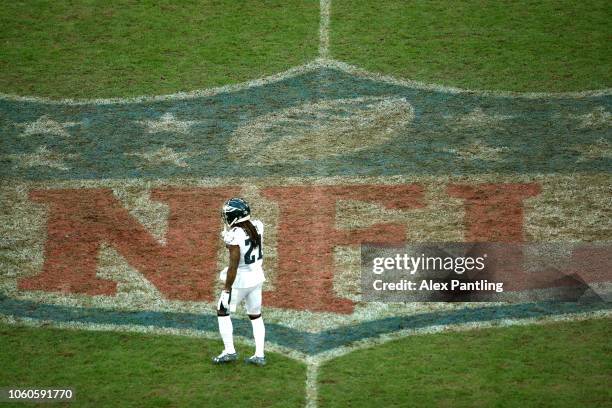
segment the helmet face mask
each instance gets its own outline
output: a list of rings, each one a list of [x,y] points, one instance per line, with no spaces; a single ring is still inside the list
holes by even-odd
[[[222,211],[222,215],[225,225],[229,227],[237,223],[250,219],[250,207],[246,201],[240,198],[230,198],[223,206]]]

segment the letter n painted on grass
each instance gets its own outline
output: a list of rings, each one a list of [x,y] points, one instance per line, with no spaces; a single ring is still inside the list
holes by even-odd
[[[366,241],[393,244],[404,243],[406,234],[405,226],[388,223],[375,224],[368,228],[357,230],[340,230],[335,227],[337,202],[341,200],[352,200],[376,203],[388,208],[401,209],[410,209],[422,207],[423,188],[416,185],[359,185],[357,186],[305,186],[269,188],[263,191],[265,196],[278,202],[281,210],[279,224],[278,263],[279,275],[277,279],[275,292],[266,293],[266,302],[277,307],[343,313],[350,313],[353,309],[353,302],[347,299],[337,297],[333,290],[333,249],[337,246],[355,245]]]
[[[39,275],[20,280],[19,289],[69,292],[93,295],[111,295],[116,293],[116,282],[96,278],[99,250],[103,243],[110,245],[134,268],[141,273],[169,299],[190,300],[213,300],[212,290],[215,277],[217,233],[221,227],[218,210],[222,204],[224,197],[238,191],[230,188],[208,188],[186,189],[171,188],[151,191],[151,199],[163,202],[169,206],[170,212],[165,245],[158,242],[123,206],[110,189],[35,190],[30,193],[30,199],[48,205],[49,213],[43,270]]]

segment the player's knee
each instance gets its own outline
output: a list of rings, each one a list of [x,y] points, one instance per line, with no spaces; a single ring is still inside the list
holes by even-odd
[[[220,308],[222,309],[217,309],[217,316],[229,316],[229,310],[228,310],[224,308]]]
[[[254,320],[260,317],[261,317],[261,313],[257,313],[259,314],[248,314],[250,320]]]

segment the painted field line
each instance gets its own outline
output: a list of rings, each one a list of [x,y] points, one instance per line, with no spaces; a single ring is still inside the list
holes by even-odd
[[[430,84],[412,80],[397,78],[393,76],[372,72],[344,62],[331,59],[319,60],[320,65],[330,68],[339,70],[360,77],[387,83],[411,88],[442,92],[454,94],[462,93],[466,93],[484,96],[521,98],[531,99],[550,98],[578,98],[598,96],[606,96],[612,94],[612,88],[608,88],[597,90],[592,90],[573,92],[548,93],[544,92],[528,92],[524,93],[518,92],[506,91],[473,90],[434,84]]]
[[[552,98],[580,98],[612,95],[612,88],[574,92],[549,93],[539,92],[530,92],[526,93],[503,91],[471,90],[404,79],[372,72],[340,61],[324,58],[318,58],[308,63],[294,67],[282,72],[261,78],[240,83],[186,92],[154,96],[142,96],[123,98],[79,99],[54,99],[45,97],[23,96],[0,93],[0,100],[20,102],[29,102],[54,105],[100,105],[123,104],[178,100],[185,100],[211,96],[223,93],[229,93],[274,83],[323,68],[335,69],[355,76],[385,83],[417,89],[455,94],[464,93],[483,96],[535,99]]]
[[[305,408],[316,408],[318,404],[318,373],[321,363],[322,362],[315,358],[309,358],[306,362],[307,366],[307,370],[305,392],[306,401]]]
[[[5,100],[21,102],[31,102],[56,105],[94,105],[125,104],[147,102],[194,99],[200,97],[207,97],[225,93],[230,93],[274,83],[312,71],[319,69],[322,66],[318,58],[308,63],[291,68],[285,71],[256,79],[244,82],[216,87],[164,95],[150,95],[122,98],[69,99],[56,99],[44,97],[28,96],[23,96],[0,93],[0,100]]]
[[[319,38],[319,58],[329,58],[329,30],[331,7],[331,0],[320,0],[320,15]]]
[[[313,355],[309,355],[292,348],[285,347],[273,342],[266,342],[266,349],[287,355],[294,359],[307,363],[321,363],[338,357],[347,353],[409,336],[447,332],[467,331],[477,329],[518,325],[544,324],[565,321],[574,321],[612,317],[612,310],[593,311],[531,318],[512,318],[451,324],[447,325],[434,325],[426,327],[402,330],[352,342],[349,346],[338,347]],[[8,314],[0,314],[0,321],[9,324],[21,324],[32,327],[49,327],[65,329],[143,333],[204,338],[221,341],[217,332],[182,328],[172,328],[149,325],[103,323],[63,321],[16,316]],[[254,342],[250,337],[238,335],[235,332],[234,337],[238,342],[254,346]]]
[[[223,347],[222,341],[218,332],[184,329],[164,328],[156,326],[130,325],[126,325],[106,323],[102,324],[98,323],[62,322],[0,314],[0,323],[4,323],[10,325],[20,325],[35,328],[51,328],[73,330],[98,331],[124,333],[134,333],[177,336],[217,340],[219,343],[219,352]],[[293,349],[286,348],[274,343],[266,342],[265,349],[304,363],[308,361],[308,356]],[[255,344],[252,338],[234,334],[234,342],[254,348]]]
[[[612,317],[612,310],[600,310],[595,311],[546,316],[547,317],[511,318],[444,325],[437,325],[414,329],[408,329],[386,334],[380,336],[357,341],[347,346],[337,348],[317,354],[308,358],[312,361],[316,362],[320,365],[328,361],[355,351],[383,344],[387,342],[411,336],[441,333],[449,333],[491,328],[501,328],[513,326],[542,325],[561,322],[579,321]]]

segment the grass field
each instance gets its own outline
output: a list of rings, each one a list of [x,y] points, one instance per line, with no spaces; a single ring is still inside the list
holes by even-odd
[[[275,353],[268,353],[267,358],[274,369],[270,370],[238,363],[231,366],[214,366],[209,360],[222,349],[220,342],[211,340],[165,336],[32,328],[0,325],[0,385],[5,386],[34,387],[73,386],[77,401],[69,406],[131,406],[135,407],[198,406],[242,406],[246,404],[255,407],[299,407],[304,405],[304,384],[306,372],[304,364]],[[252,348],[237,347],[240,356],[251,356]]]
[[[529,98],[413,88],[392,105],[373,83],[379,79],[319,67],[305,79],[297,75],[269,85],[203,98],[125,103],[52,104],[0,96],[0,166],[8,188],[0,226],[11,232],[0,239],[0,300],[25,294],[27,305],[49,302],[61,314],[45,316],[45,307],[32,319],[78,316],[86,326],[115,313],[136,325],[147,326],[150,313],[180,327],[183,312],[197,323],[201,313],[208,313],[207,335],[216,324],[210,301],[169,299],[161,289],[176,276],[156,285],[146,280],[160,272],[151,266],[147,277],[132,263],[150,264],[127,244],[129,231],[80,257],[100,261],[94,276],[121,283],[119,295],[76,293],[38,289],[19,288],[17,282],[40,272],[49,255],[48,240],[69,238],[59,215],[55,235],[48,233],[48,202],[34,201],[28,190],[70,190],[79,188],[106,191],[118,204],[105,217],[127,213],[153,246],[180,240],[186,218],[194,208],[174,213],[182,202],[160,202],[149,193],[167,185],[187,188],[234,187],[261,209],[269,225],[297,207],[287,194],[282,204],[263,194],[265,188],[290,188],[321,184],[362,186],[357,181],[387,183],[386,169],[396,170],[389,183],[426,185],[422,208],[383,208],[384,201],[340,200],[346,210],[330,221],[338,230],[364,228],[380,221],[406,225],[409,240],[426,239],[442,242],[465,238],[463,214],[473,202],[447,194],[451,184],[531,183],[542,189],[541,196],[525,196],[525,207],[511,206],[512,211],[528,214],[523,230],[526,241],[609,242],[611,143],[610,95]],[[387,319],[397,305],[341,316],[333,311],[310,310],[299,304],[265,309],[287,319],[269,325],[268,338],[295,340],[302,362],[267,350],[268,366],[262,369],[241,364],[216,368],[209,359],[221,351],[221,340],[164,335],[42,328],[0,324],[0,387],[72,386],[77,390],[74,406],[193,407],[372,407],[581,407],[612,407],[612,320],[602,319],[411,336],[324,361],[315,375],[311,373],[326,356],[320,345],[329,340],[337,349],[372,339],[351,324]],[[319,57],[320,0],[229,1],[38,0],[4,3],[0,13],[0,94],[57,98],[119,98],[190,91],[254,80],[311,62]],[[434,84],[481,90],[529,92],[558,92],[603,89],[612,87],[612,2],[603,0],[482,1],[416,0],[331,0],[328,58],[376,73]],[[379,120],[344,107],[371,97],[379,98],[380,130],[391,128],[384,120],[406,121],[405,127],[366,148],[340,141],[337,153],[321,145],[338,141],[326,118],[331,110],[337,127]],[[310,150],[295,160],[244,165],[226,153],[241,143],[275,148],[272,159],[304,144]],[[279,265],[281,230],[305,232],[311,224],[322,230],[324,222],[309,213],[295,223],[269,228],[270,258]],[[332,292],[358,293],[359,279],[343,270],[334,277]],[[346,266],[359,257],[333,249],[333,262]],[[318,331],[326,318],[342,327]],[[316,189],[303,202],[327,199]],[[497,205],[502,208],[517,199],[510,194]],[[269,279],[279,288],[280,266]],[[251,143],[248,135],[260,133],[264,142]],[[253,349],[237,343],[242,358]],[[86,212],[82,222],[97,222],[98,218]],[[199,236],[186,239],[199,251]],[[431,306],[416,305],[415,315]],[[365,144],[379,136],[362,135]],[[339,141],[354,128],[337,133]],[[313,393],[307,379],[316,378]],[[253,178],[264,183],[245,186]]]
[[[367,0],[349,1],[340,0],[333,3],[331,40],[333,57],[371,70],[430,83],[440,83],[471,89],[497,89],[517,91],[571,91],[605,88],[611,86],[612,47],[610,21],[612,14],[612,3],[604,0],[485,1],[475,0],[449,2],[441,0],[397,1],[372,2]]]
[[[137,2],[123,0],[110,3],[99,1],[73,2],[8,2],[0,11],[0,90],[5,93],[57,97],[115,97],[170,93],[240,82],[282,71],[317,57],[319,1],[271,1],[242,3],[238,12],[233,1]],[[457,2],[441,1],[371,1],[333,1],[330,27],[331,57],[375,71],[421,81],[478,89],[557,92],[611,87],[612,42],[609,21],[612,11],[612,4],[606,0],[558,1],[485,2],[474,0]]]
[[[327,363],[321,368],[320,377],[320,407],[396,407],[417,406],[440,407],[523,407],[527,406],[550,407],[609,407],[612,400],[612,347],[610,343],[612,332],[612,321],[607,319],[538,326],[521,326],[408,337],[373,348],[353,352]]]
[[[609,385],[612,380],[612,350],[609,340],[612,330],[611,319],[475,330],[466,332],[412,336],[372,348],[356,351],[330,361],[322,366],[319,376],[320,407],[418,406],[487,407],[491,406],[508,407],[537,406],[546,407],[609,406],[612,396]],[[263,369],[239,364],[222,367],[214,367],[208,359],[219,350],[220,342],[182,337],[0,326],[0,385],[17,384],[22,387],[70,385],[75,388],[77,401],[69,406],[144,406],[179,406],[224,406],[287,407],[302,406],[304,402],[305,365],[278,354],[268,353],[269,366]],[[244,356],[251,351],[239,345],[238,350]]]
[[[97,1],[57,2],[53,1],[11,2],[4,4],[0,14],[0,90],[5,93],[42,96],[92,98],[171,93],[239,82],[279,72],[312,59],[316,56],[318,40],[318,1],[291,1],[243,2],[238,9],[235,2],[226,0],[186,1],[137,1],[121,0],[111,2]]]

